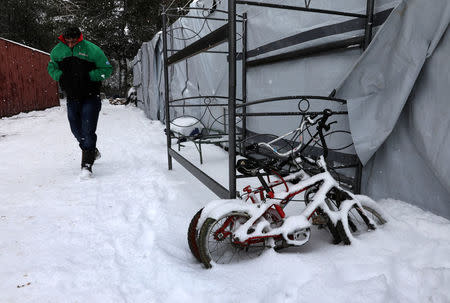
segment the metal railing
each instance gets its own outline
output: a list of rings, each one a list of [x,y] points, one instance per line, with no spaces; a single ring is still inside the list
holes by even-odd
[[[165,98],[165,119],[167,143],[168,169],[172,170],[172,159],[174,159],[194,175],[220,198],[236,198],[236,174],[237,134],[245,139],[247,131],[247,124],[246,117],[296,115],[301,114],[297,112],[277,112],[247,113],[247,107],[256,104],[293,99],[318,99],[332,102],[345,103],[345,100],[334,98],[330,96],[289,96],[269,98],[247,102],[247,69],[264,64],[277,62],[337,49],[346,48],[353,45],[358,45],[364,49],[370,43],[374,21],[374,0],[367,0],[366,14],[310,8],[310,2],[305,1],[305,7],[273,4],[256,1],[228,0],[228,11],[222,11],[214,9],[215,13],[227,14],[227,18],[218,18],[207,16],[200,18],[226,22],[225,24],[182,49],[175,51],[167,47],[168,30],[168,17],[180,14],[178,18],[188,18],[199,17],[182,15],[188,9],[182,8],[162,8],[163,28],[164,88]],[[270,9],[282,9],[353,17],[364,22],[350,20],[345,22],[352,24],[353,28],[364,29],[364,36],[344,40],[267,57],[249,60],[251,56],[260,55],[263,48],[259,47],[259,52],[247,50],[247,14],[236,14],[236,5],[244,5],[266,7]],[[220,106],[228,108],[228,188],[226,188],[172,148],[170,126],[170,107],[188,107],[205,106]],[[228,48],[228,96],[214,96],[214,98],[228,99],[228,103],[214,104],[178,104],[179,101],[187,101],[205,96],[192,97],[170,100],[169,66],[211,49],[216,46],[227,42]],[[242,60],[241,68],[242,94],[241,100],[236,97],[237,81],[237,60]],[[241,23],[242,51],[237,53],[237,23]],[[355,180],[355,193],[360,191],[361,166],[358,165]],[[382,24],[389,14],[390,10],[377,13],[376,24]],[[295,36],[285,43],[294,43],[305,38],[305,34],[301,36]],[[236,117],[242,117],[240,131],[237,133]],[[267,52],[276,49],[269,44],[265,47]],[[188,8],[192,9],[209,10],[200,8]],[[342,167],[354,166],[346,164]],[[174,52],[169,57],[169,51]]]

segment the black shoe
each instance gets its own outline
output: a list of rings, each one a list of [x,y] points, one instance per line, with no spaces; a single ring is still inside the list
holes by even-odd
[[[96,153],[95,149],[91,150],[82,150],[82,156],[81,167],[82,169],[85,168],[92,172],[92,166],[95,160],[96,154]]]
[[[87,180],[91,178],[93,174],[92,173],[92,166],[88,164],[81,168],[80,176],[80,180]]]
[[[88,164],[84,164],[81,169],[84,170],[86,170],[90,172],[91,174],[92,172],[92,165]]]
[[[101,154],[97,148],[95,148],[95,160],[97,160],[101,158]]]

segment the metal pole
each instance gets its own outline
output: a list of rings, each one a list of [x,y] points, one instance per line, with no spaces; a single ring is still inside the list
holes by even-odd
[[[336,15],[346,16],[351,17],[364,18],[367,16],[366,15],[347,12],[341,11],[327,10],[321,9],[317,9],[306,7],[293,6],[287,5],[283,5],[271,3],[266,3],[262,2],[252,1],[237,0],[236,3],[239,4],[256,6],[272,8],[292,10],[295,11],[305,11],[310,12],[327,14]]]
[[[242,101],[244,105],[247,100],[247,13],[243,13],[242,34],[242,62],[241,60],[242,68]],[[247,136],[247,122],[246,118],[247,108],[245,105],[242,110],[242,139],[245,140]],[[245,153],[246,152],[241,145],[241,152]]]
[[[168,17],[176,17],[182,19],[180,18],[193,19],[209,20],[220,21],[228,21],[227,19],[223,18],[214,18],[199,16],[180,15],[172,14],[167,14]],[[239,22],[238,20],[237,22]]]
[[[226,113],[226,109],[224,106],[223,111],[223,121],[224,129],[224,133],[227,133],[227,120],[226,122],[227,117]]]
[[[365,30],[364,49],[366,49],[371,42],[372,36],[373,19],[374,15],[374,0],[367,0],[366,13],[366,21]]]
[[[373,17],[374,13],[374,0],[367,0],[366,13],[367,19],[366,17],[365,36],[363,49],[365,50],[371,42],[372,36]],[[363,168],[362,164],[359,160],[358,163],[356,170],[355,183],[354,193],[358,194],[361,193],[362,172]]]
[[[167,57],[168,59],[167,48],[167,17],[164,8],[163,9],[162,15],[163,21],[163,62],[164,76],[165,94],[164,99],[165,97],[165,121],[166,129],[167,147],[168,165],[168,169],[172,171],[172,158],[169,152],[171,148],[170,114],[169,105],[169,95],[168,64]]]
[[[229,122],[228,120],[229,128],[229,189],[230,199],[236,199],[236,171],[235,167],[236,161],[236,111],[236,59],[236,0],[228,0],[228,17],[229,23],[228,48],[229,54],[228,58],[229,70],[229,99],[228,110]]]
[[[358,160],[355,177],[354,184],[354,188],[353,192],[356,194],[360,194],[361,192],[362,173],[362,165],[360,161]]]

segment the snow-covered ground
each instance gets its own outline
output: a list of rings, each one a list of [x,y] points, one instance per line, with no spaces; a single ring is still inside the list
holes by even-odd
[[[332,245],[328,234],[322,230],[314,230],[309,243],[302,247],[279,253],[268,250],[259,258],[237,264],[216,266],[208,271],[196,262],[187,245],[186,234],[190,219],[197,210],[216,197],[178,164],[174,161],[174,170],[168,172],[163,125],[146,119],[142,111],[132,106],[112,106],[104,102],[98,129],[98,146],[103,156],[94,166],[95,179],[79,181],[80,151],[69,130],[65,106],[24,114],[0,120],[0,302],[262,302],[450,302],[450,221],[403,202],[388,199],[379,202],[387,214],[389,222],[383,228],[363,236],[351,246]],[[205,168],[226,181],[226,154],[217,147],[208,146],[205,155]],[[193,162],[198,163],[198,155],[192,153]]]

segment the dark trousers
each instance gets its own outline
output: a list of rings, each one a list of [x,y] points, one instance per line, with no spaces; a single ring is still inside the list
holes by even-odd
[[[81,99],[72,99],[68,98],[67,103],[67,112],[71,130],[76,139],[78,140],[80,148],[84,150],[94,150],[96,147],[97,136],[96,131],[99,114],[101,107],[101,99],[97,96],[91,96]]]

